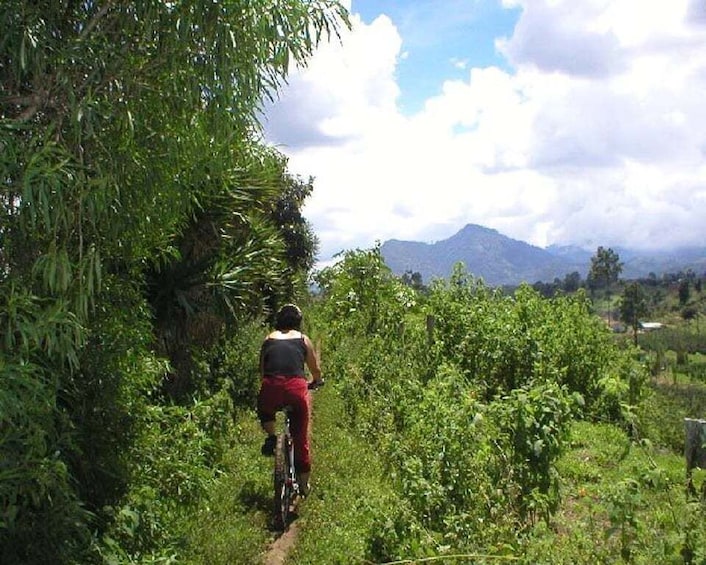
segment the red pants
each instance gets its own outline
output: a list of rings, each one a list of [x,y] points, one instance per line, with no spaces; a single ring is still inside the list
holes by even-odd
[[[307,381],[303,378],[281,377],[265,377],[262,381],[257,403],[258,416],[261,423],[274,421],[276,412],[288,404],[294,408],[290,418],[290,430],[293,440],[295,451],[295,467],[298,472],[309,472],[311,468],[309,438],[309,424],[310,404]]]

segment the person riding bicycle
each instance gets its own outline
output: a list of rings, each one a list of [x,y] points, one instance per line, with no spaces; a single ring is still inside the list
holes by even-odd
[[[322,382],[318,356],[308,336],[301,332],[302,313],[299,307],[293,304],[286,304],[276,313],[275,330],[268,334],[261,347],[260,360],[261,386],[258,397],[257,406],[258,416],[263,429],[268,435],[261,449],[262,455],[272,456],[276,445],[275,424],[275,413],[289,404],[293,409],[290,419],[290,428],[294,444],[295,456],[295,468],[299,477],[301,491],[304,496],[308,493],[311,464],[309,444],[309,425],[310,401],[305,370],[307,366],[315,384]]]

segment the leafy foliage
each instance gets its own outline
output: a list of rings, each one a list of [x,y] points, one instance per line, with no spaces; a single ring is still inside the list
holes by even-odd
[[[501,437],[504,441],[501,450],[517,484],[518,491],[515,496],[522,517],[528,517],[533,521],[536,516],[548,520],[557,509],[560,501],[559,490],[559,477],[555,467],[556,461],[563,451],[573,410],[581,403],[580,395],[572,398],[554,382],[526,390],[516,389],[492,404],[491,409],[501,428]]]
[[[203,493],[221,454],[224,431],[213,424],[230,418],[234,385],[218,374],[216,346],[238,338],[237,330],[258,322],[274,302],[294,292],[315,250],[313,234],[301,229],[297,259],[290,262],[292,243],[274,211],[280,202],[289,202],[294,225],[306,226],[297,213],[309,191],[293,189],[283,156],[261,144],[257,119],[262,98],[275,95],[292,64],[304,64],[321,37],[346,24],[346,11],[337,1],[275,1],[263,7],[246,1],[113,2],[7,1],[0,13],[0,277],[0,372],[3,376],[0,447],[3,475],[0,541],[3,563],[96,562],[107,546],[116,559],[132,560],[151,553],[150,543],[171,547],[164,530],[171,504],[186,503]],[[248,375],[242,388],[253,386]]]
[[[335,265],[317,273],[316,279],[325,299],[328,320],[332,325],[329,332],[334,340],[349,331],[361,329],[369,334],[378,334],[385,335],[394,334],[399,327],[405,311],[415,304],[415,293],[393,276],[391,270],[385,264],[380,251],[380,246],[367,250],[347,251]]]
[[[435,281],[424,296],[400,292],[400,281],[390,276],[375,250],[348,252],[336,266],[323,272],[319,279],[324,292],[323,319],[334,336],[326,356],[340,383],[352,424],[383,452],[397,486],[436,545],[436,554],[482,548],[490,554],[502,553],[508,540],[517,540],[515,532],[529,529],[539,519],[549,521],[561,502],[557,461],[564,451],[570,422],[577,417],[586,416],[622,421],[630,415],[629,406],[639,400],[645,372],[629,350],[619,350],[605,326],[592,315],[584,293],[547,300],[525,285],[510,296],[489,288],[457,267],[449,281]],[[424,557],[424,551],[419,550],[409,557]]]
[[[57,419],[57,406],[47,403],[46,399],[56,398],[56,382],[45,382],[39,366],[28,364],[21,365],[10,363],[4,356],[0,356],[0,375],[3,385],[0,391],[0,426],[4,433],[0,445],[0,504],[3,508],[0,517],[0,557],[3,563],[42,562],[51,556],[61,560],[76,552],[80,542],[87,543],[89,531],[85,524],[89,517],[73,489],[69,469],[62,455],[75,448],[69,431],[70,425],[66,418]]]

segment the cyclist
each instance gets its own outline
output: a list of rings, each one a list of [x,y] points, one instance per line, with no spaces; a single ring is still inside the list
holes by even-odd
[[[286,304],[276,313],[275,330],[268,334],[261,347],[260,360],[261,385],[257,403],[258,416],[263,429],[268,434],[261,449],[262,455],[272,456],[276,445],[275,424],[275,413],[287,404],[293,407],[293,412],[290,418],[290,431],[294,442],[295,458],[295,469],[299,478],[301,492],[305,497],[309,490],[309,479],[311,468],[308,427],[309,423],[310,403],[305,368],[307,366],[315,383],[321,383],[321,372],[318,357],[308,336],[301,332],[302,313],[299,307],[293,304]]]

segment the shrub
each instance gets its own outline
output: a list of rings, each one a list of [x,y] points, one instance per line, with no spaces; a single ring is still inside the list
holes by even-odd
[[[533,523],[537,517],[547,520],[557,509],[559,502],[559,478],[555,466],[568,438],[569,427],[574,409],[584,401],[578,394],[571,395],[554,382],[526,389],[516,389],[494,401],[490,406],[490,413],[500,431],[495,447],[507,460],[507,468],[511,470],[511,480],[515,485],[514,494],[521,517]]]
[[[319,321],[332,330],[326,356],[326,369],[335,375],[353,426],[378,448],[401,495],[407,500],[418,523],[440,544],[472,550],[483,548],[491,553],[519,541],[518,534],[540,519],[548,520],[560,503],[556,463],[564,447],[569,421],[587,415],[605,420],[632,421],[632,407],[641,397],[646,372],[631,349],[618,349],[605,325],[591,313],[585,294],[546,300],[529,287],[521,287],[511,297],[489,288],[458,267],[449,281],[435,281],[426,296],[413,300],[401,299],[394,281],[380,265],[376,254],[348,254],[335,270],[327,271]],[[405,530],[405,525],[385,522],[384,529],[392,535]],[[376,540],[375,547],[386,548],[382,540]]]
[[[45,380],[43,371],[31,364],[13,364],[0,355],[0,428],[2,432],[0,439],[0,562],[10,564],[34,564],[62,562],[70,556],[79,554],[87,547],[90,536],[87,525],[91,515],[82,508],[64,458],[64,453],[74,448],[67,417],[56,405],[56,384]]]

